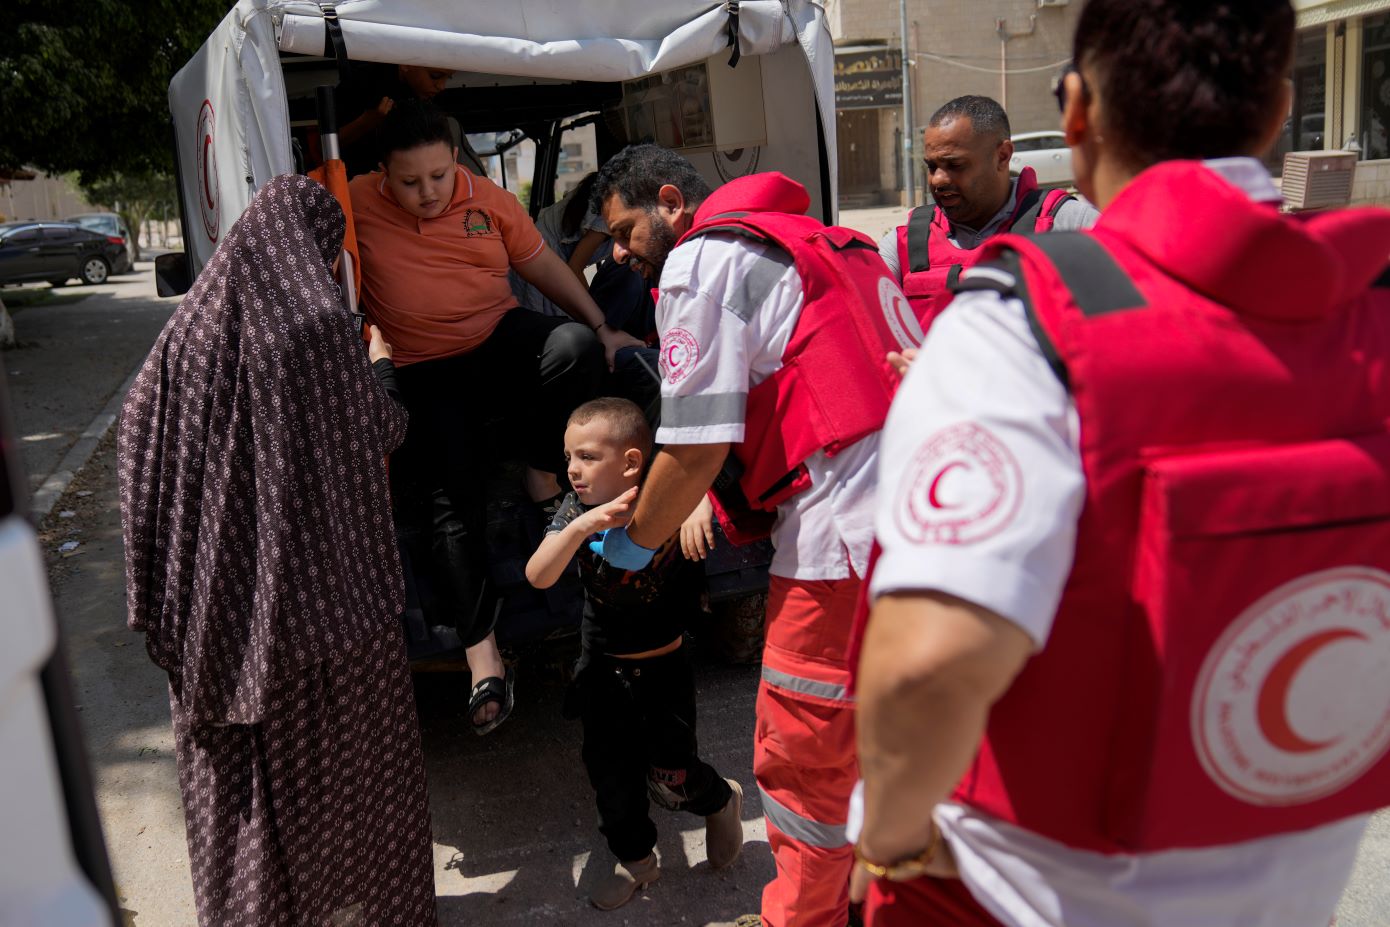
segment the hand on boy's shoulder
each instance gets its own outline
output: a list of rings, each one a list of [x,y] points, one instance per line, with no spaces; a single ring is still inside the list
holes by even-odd
[[[573,523],[586,534],[593,534],[626,525],[630,519],[632,512],[632,505],[638,493],[638,487],[634,486],[610,502],[590,508]]]
[[[558,533],[572,526],[586,536],[600,533],[610,528],[626,525],[631,515],[631,506],[636,497],[637,487],[633,487],[617,498],[607,503],[587,509],[580,503],[576,494],[571,492],[565,496],[546,530],[547,534]]]

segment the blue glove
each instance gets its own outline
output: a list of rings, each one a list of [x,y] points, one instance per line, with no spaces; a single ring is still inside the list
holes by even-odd
[[[655,551],[636,544],[629,537],[625,526],[602,531],[600,540],[589,542],[589,549],[616,567],[628,571],[641,570],[651,562]]]

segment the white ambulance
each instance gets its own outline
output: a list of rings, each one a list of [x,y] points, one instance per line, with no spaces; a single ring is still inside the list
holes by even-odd
[[[336,84],[348,61],[414,65],[455,71],[435,103],[471,132],[520,133],[537,144],[530,205],[533,213],[553,201],[555,176],[575,133],[586,124],[602,124],[600,147],[650,140],[683,152],[715,185],[753,171],[779,170],[803,183],[812,194],[812,216],[833,220],[836,165],[832,43],[821,0],[599,0],[511,0],[343,0],[337,4],[282,0],[241,0],[170,84],[170,102],[176,138],[188,271],[195,277],[262,183],[305,166],[299,153],[314,149],[316,87]],[[163,261],[166,279],[178,258]]]

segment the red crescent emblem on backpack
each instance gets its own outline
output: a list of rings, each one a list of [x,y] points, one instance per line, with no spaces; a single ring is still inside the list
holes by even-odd
[[[1262,733],[1275,746],[1290,753],[1309,753],[1324,749],[1342,739],[1338,736],[1318,742],[1309,741],[1294,731],[1288,716],[1290,688],[1299,672],[1321,649],[1337,641],[1350,638],[1366,640],[1365,635],[1348,629],[1336,629],[1315,634],[1292,648],[1274,664],[1261,688],[1257,703],[1257,715]]]
[[[1275,806],[1304,804],[1340,791],[1381,763],[1390,746],[1390,573],[1369,566],[1346,566],[1311,573],[1273,589],[1238,615],[1205,656],[1191,696],[1191,730],[1196,756],[1212,782],[1230,795],[1250,804]]]

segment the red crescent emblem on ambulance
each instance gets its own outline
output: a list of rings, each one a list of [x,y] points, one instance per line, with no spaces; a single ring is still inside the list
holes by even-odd
[[[1241,612],[1207,653],[1191,696],[1191,729],[1196,756],[1210,779],[1225,792],[1249,804],[1281,806],[1306,803],[1338,792],[1382,762],[1390,750],[1390,573],[1367,566],[1348,566],[1311,573],[1277,587]]]
[[[970,544],[992,536],[1012,521],[1021,505],[1023,488],[1020,466],[1005,444],[988,430],[976,424],[962,423],[940,430],[926,439],[911,459],[901,482],[896,505],[896,523],[903,536],[913,544]]]
[[[205,99],[201,106],[196,125],[196,146],[198,195],[196,197],[204,231],[209,241],[215,243],[220,236],[220,196],[215,154],[215,115],[210,100]]]
[[[699,342],[688,330],[676,328],[664,333],[661,342],[660,364],[663,377],[672,385],[680,382],[691,373],[698,362],[701,355]]]

